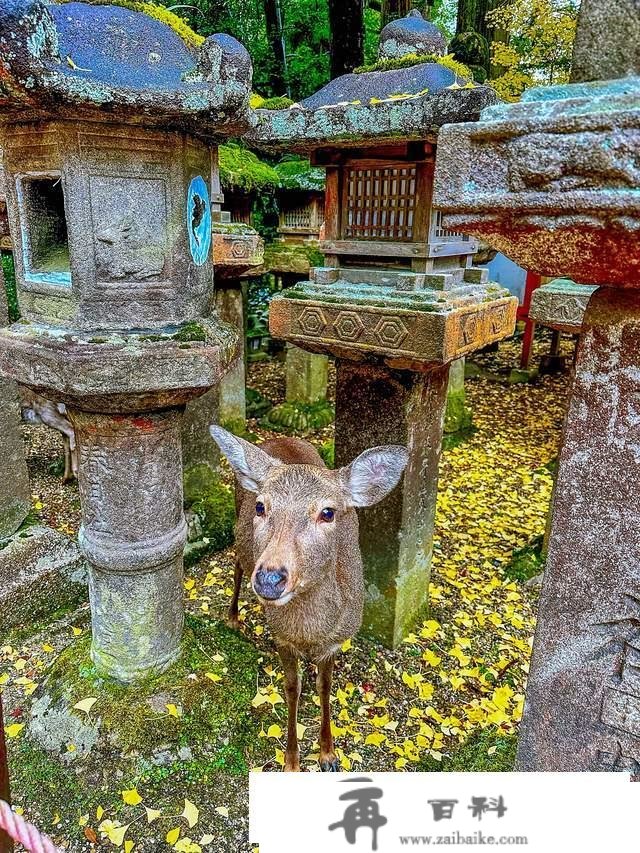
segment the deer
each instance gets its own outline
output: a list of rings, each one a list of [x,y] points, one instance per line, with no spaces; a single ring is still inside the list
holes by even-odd
[[[65,462],[63,483],[69,483],[78,477],[78,455],[74,428],[70,421],[64,404],[50,401],[31,390],[24,387],[20,387],[22,418],[26,423],[37,424],[43,424],[61,433],[63,440],[64,458]]]
[[[406,447],[391,445],[366,450],[348,466],[335,470],[328,469],[316,449],[304,440],[291,437],[274,438],[256,446],[213,424],[209,431],[235,473],[237,514],[234,589],[229,612],[229,624],[239,628],[238,603],[244,576],[250,577],[253,590],[261,603],[284,669],[284,687],[288,716],[284,771],[300,772],[300,753],[297,731],[298,706],[302,687],[298,661],[307,660],[317,667],[316,686],[321,705],[320,750],[319,762],[322,772],[338,772],[339,766],[331,730],[330,697],[336,653],[346,640],[356,635],[362,624],[365,590],[363,564],[359,542],[357,509],[377,504],[398,485],[409,457]]]

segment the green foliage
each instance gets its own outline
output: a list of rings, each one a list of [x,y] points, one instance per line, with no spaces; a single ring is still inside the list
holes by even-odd
[[[439,761],[429,756],[421,760],[416,766],[416,770],[426,772],[512,772],[515,766],[517,746],[517,738],[515,734],[509,735],[499,735],[494,728],[488,728],[473,735],[458,748],[455,752]]]
[[[544,571],[545,559],[543,554],[544,536],[539,536],[532,542],[526,546],[514,552],[510,563],[505,567],[504,572],[505,576],[512,580],[524,582]]]
[[[246,387],[246,412],[248,418],[260,418],[266,415],[273,407],[273,403],[262,395],[257,389]]]
[[[324,192],[326,180],[326,172],[324,168],[310,166],[309,160],[292,156],[284,159],[274,167],[278,176],[281,189]]]
[[[245,192],[274,190],[279,182],[278,174],[269,164],[259,159],[257,155],[243,146],[236,143],[228,143],[219,147],[219,155],[220,177],[223,187],[238,189]]]
[[[327,467],[331,469],[335,468],[335,440],[327,440],[321,444],[318,450],[321,457],[327,466]]]
[[[452,71],[458,77],[469,79],[473,76],[468,67],[462,63],[457,61],[452,55],[440,56],[435,54],[422,56],[415,54],[408,54],[398,58],[380,60],[370,65],[361,66],[355,69],[355,73],[359,74],[373,72],[382,72],[402,69],[415,66],[421,64],[438,64]]]
[[[10,322],[17,322],[20,318],[20,312],[18,304],[13,254],[9,252],[1,252],[0,254],[5,283],[8,306],[9,318]]]
[[[273,408],[266,417],[262,419],[260,423],[264,428],[279,432],[304,434],[321,429],[331,424],[335,419],[335,411],[332,405],[326,400],[321,400],[313,404],[297,402],[286,402]]]

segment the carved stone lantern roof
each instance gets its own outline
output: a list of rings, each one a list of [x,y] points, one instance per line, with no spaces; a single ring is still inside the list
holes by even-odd
[[[540,325],[572,334],[580,334],[588,303],[597,287],[578,284],[569,279],[558,279],[537,288],[533,291],[529,313],[530,319]]]
[[[195,33],[193,43],[162,21],[120,6],[72,2],[46,4],[40,0],[0,0],[0,108],[5,115],[24,119],[82,117],[171,128],[178,127],[202,135],[241,135],[250,125],[249,99],[252,69],[249,54],[243,46],[229,35],[213,35],[198,45]]]
[[[320,148],[353,148],[416,141],[435,142],[441,126],[448,123],[476,121],[483,109],[497,102],[497,96],[492,88],[475,84],[460,65],[447,58],[440,59],[436,54],[444,51],[413,50],[415,61],[412,65],[410,56],[398,64],[386,49],[384,39],[387,28],[383,31],[381,45],[382,62],[335,79],[308,98],[286,110],[258,110],[258,124],[248,137],[255,146],[266,150],[295,152],[308,154]],[[389,26],[397,29],[434,27],[422,19],[410,17]]]
[[[420,11],[414,8],[405,18],[392,21],[384,27],[381,33],[379,55],[381,59],[387,59],[398,58],[409,54],[422,55],[434,54],[443,55],[446,51],[446,40],[436,25],[424,19]]]

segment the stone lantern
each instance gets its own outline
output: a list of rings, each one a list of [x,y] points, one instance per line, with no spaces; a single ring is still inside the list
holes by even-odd
[[[624,0],[583,0],[574,55],[574,80],[572,84],[529,90],[520,103],[490,107],[475,124],[453,125],[442,130],[434,200],[444,213],[444,225],[480,236],[524,266],[545,275],[567,275],[586,285],[600,285],[589,301],[584,316],[554,498],[551,533],[518,756],[518,768],[529,771],[576,771],[615,770],[637,772],[640,768],[640,302],[640,71],[637,47],[640,30],[639,6]],[[571,302],[578,320],[580,302]]]
[[[91,656],[99,670],[126,682],[168,666],[178,655],[183,622],[182,554],[187,534],[182,504],[181,421],[185,403],[217,385],[238,354],[238,334],[212,313],[211,203],[215,161],[210,141],[248,129],[251,62],[243,46],[227,36],[213,36],[198,46],[161,21],[121,7],[80,3],[47,4],[34,0],[0,0],[1,109],[0,128],[22,321],[0,332],[0,368],[3,375],[67,406],[75,427],[80,454],[79,483],[82,506],[81,547],[89,563],[93,637]]]
[[[334,355],[337,368],[336,431],[336,465],[345,464],[370,445],[398,443],[408,445],[411,454],[402,489],[376,507],[361,513],[361,542],[366,574],[365,630],[391,646],[402,641],[427,598],[443,421],[450,362],[513,333],[517,302],[498,286],[488,283],[486,270],[470,268],[476,242],[446,230],[431,203],[434,163],[439,128],[444,122],[476,119],[483,107],[496,101],[492,89],[470,85],[443,62],[417,60],[416,64],[399,70],[379,70],[342,76],[296,107],[276,112],[259,111],[259,123],[251,138],[254,143],[273,150],[291,150],[310,155],[314,164],[326,167],[324,267],[312,270],[311,280],[292,287],[270,303],[271,333],[311,352]],[[380,52],[382,60],[400,55],[402,32],[415,52],[416,26],[432,31],[433,26],[413,15],[394,24],[393,53]]]

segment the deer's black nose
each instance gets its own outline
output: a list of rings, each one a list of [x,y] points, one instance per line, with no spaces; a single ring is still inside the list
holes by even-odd
[[[261,566],[255,574],[253,585],[256,593],[262,598],[269,600],[276,600],[280,598],[284,592],[287,583],[288,575],[287,569],[283,567],[279,569],[265,569]]]

